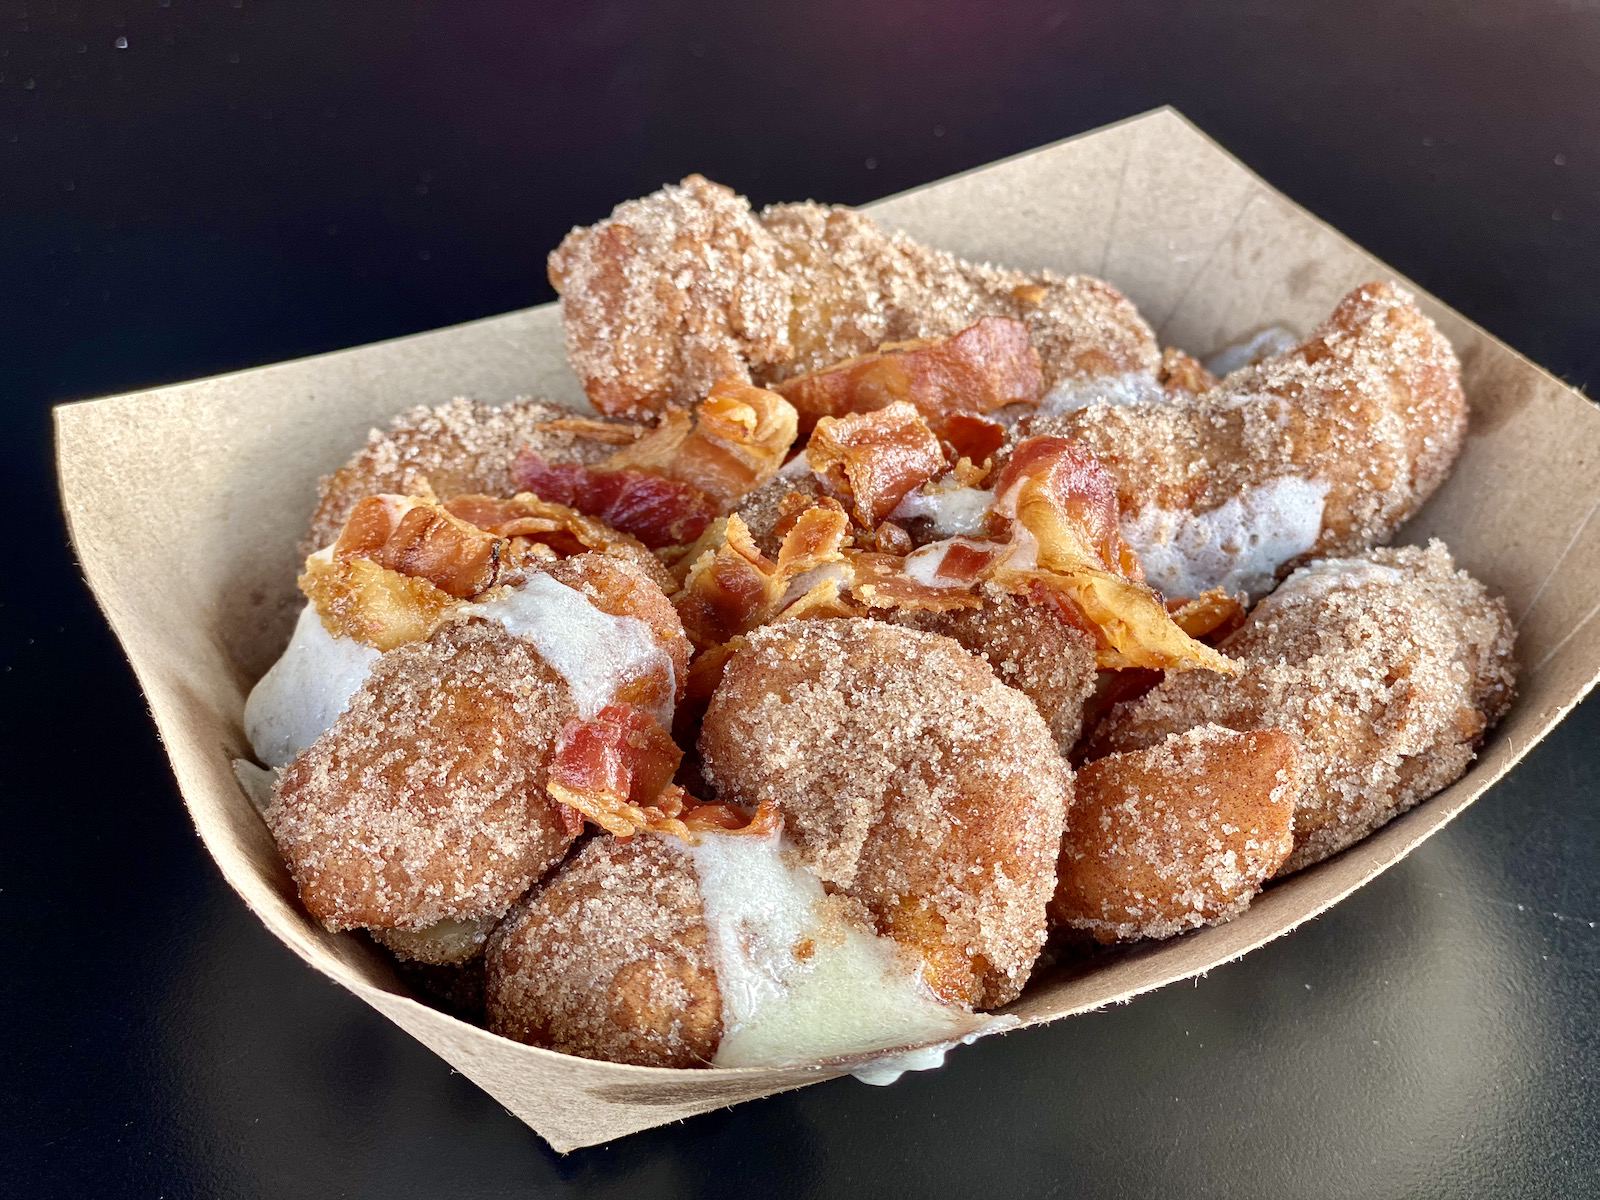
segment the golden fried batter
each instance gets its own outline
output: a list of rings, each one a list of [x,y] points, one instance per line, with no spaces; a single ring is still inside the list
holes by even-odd
[[[1044,940],[1044,909],[1052,892],[1062,819],[1071,796],[1071,775],[1042,719],[1024,696],[1000,683],[988,666],[949,639],[867,619],[790,622],[759,629],[732,658],[706,715],[699,744],[705,776],[725,803],[777,806],[805,864],[833,889],[864,904],[881,932],[922,954],[926,981],[944,1000],[988,1009],[1018,995]]]
[[[1306,782],[1294,816],[1295,849],[1278,873],[1293,872],[1341,850],[1462,775],[1484,733],[1504,712],[1514,689],[1513,631],[1504,604],[1464,572],[1455,572],[1446,546],[1436,540],[1427,547],[1379,548],[1357,558],[1316,562],[1292,574],[1220,647],[1244,668],[1233,678],[1201,672],[1170,674],[1153,692],[1114,708],[1093,738],[1095,752],[1135,750],[1156,745],[1169,735],[1211,722],[1242,731],[1279,728],[1294,736],[1302,751]]]
[[[1147,749],[1100,758],[1079,770],[1057,870],[1057,887],[1049,909],[1052,923],[1085,931],[1101,942],[1167,937],[1204,924],[1217,924],[1241,913],[1293,848],[1292,817],[1303,779],[1295,740],[1278,730],[1242,734],[1206,724]]]
[[[266,818],[308,910],[330,928],[389,927],[417,931],[445,920],[498,916],[563,854],[575,834],[544,790],[549,759],[562,726],[577,714],[567,685],[530,645],[492,623],[447,623],[426,641],[400,646],[381,657],[344,715],[284,771]]]
[[[986,586],[980,608],[937,611],[900,609],[880,611],[882,616],[896,624],[948,637],[987,661],[1001,681],[1026,694],[1043,716],[1062,754],[1068,753],[1079,737],[1085,703],[1095,691],[1097,679],[1095,639],[1065,620],[1053,604],[1030,604]]]
[[[487,954],[487,1017],[491,1031],[527,1043],[585,1057],[647,1066],[690,1067],[707,1065],[722,1038],[722,1005],[694,866],[679,842],[643,833],[624,842],[602,835],[589,842],[536,892],[515,907],[490,939]]]
[[[725,378],[749,383],[751,367],[788,359],[789,284],[775,262],[776,245],[755,220],[746,201],[727,188],[693,175],[646,197],[618,205],[609,218],[590,227],[573,229],[549,258],[550,281],[559,293],[569,361],[593,404],[608,414],[643,417],[673,404],[685,407],[705,396],[713,384]]]
[[[417,495],[424,479],[441,500],[467,492],[509,497],[517,490],[510,473],[515,452],[528,445],[550,462],[598,462],[617,450],[617,440],[586,436],[581,423],[577,431],[548,426],[549,421],[570,424],[577,415],[572,409],[538,400],[520,400],[498,407],[459,398],[437,407],[417,406],[394,417],[388,431],[371,430],[366,446],[337,471],[319,481],[319,501],[300,551],[302,558],[335,542],[352,508],[362,499],[379,494]],[[630,440],[638,428],[616,422],[618,436]]]
[[[1097,403],[1067,413],[1024,417],[1016,435],[1063,434],[1084,440],[1116,479],[1125,530],[1150,525],[1143,538],[1182,540],[1183,534],[1157,534],[1160,514],[1205,514],[1274,480],[1293,478],[1326,490],[1319,531],[1312,520],[1313,543],[1294,552],[1296,557],[1356,552],[1387,540],[1443,481],[1464,437],[1467,419],[1457,360],[1448,342],[1403,291],[1389,284],[1372,282],[1350,293],[1303,344],[1234,373],[1209,392],[1171,392],[1169,402],[1120,405]],[[1143,557],[1153,548],[1130,532]],[[1214,578],[1194,591],[1225,582]]]

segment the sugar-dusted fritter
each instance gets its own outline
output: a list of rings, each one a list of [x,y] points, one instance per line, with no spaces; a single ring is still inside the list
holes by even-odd
[[[447,919],[466,920],[499,915],[564,854],[578,830],[544,791],[549,761],[559,732],[577,714],[569,687],[532,645],[493,623],[475,620],[445,624],[425,641],[403,645],[383,655],[336,724],[285,769],[266,818],[309,912],[330,928],[370,927],[421,930]]]
[[[747,201],[727,188],[693,174],[646,197],[625,202],[595,226],[573,229],[549,258],[549,277],[559,294],[568,359],[591,401],[604,413],[640,417],[700,400],[719,379],[750,380],[750,367],[789,359],[790,284],[776,262],[776,244],[751,213]]]
[[[927,247],[901,233],[884,230],[868,216],[851,208],[807,202],[769,206],[760,221],[778,243],[777,264],[793,287],[793,308],[789,328],[793,357],[756,372],[762,379],[788,378],[875,351],[884,343],[953,335],[987,316],[1010,317],[1025,322],[1042,364],[1047,389],[1069,379],[1157,369],[1161,355],[1155,337],[1132,304],[1111,285],[1089,276],[1025,272],[967,262],[948,252]]]
[[[487,1012],[489,1029],[509,1038],[580,1056],[648,1066],[691,1067],[708,1065],[722,1037],[722,1004],[694,866],[680,841],[643,833],[623,842],[602,834],[586,844],[549,881],[514,908],[490,939],[487,954]]]
[[[302,558],[335,542],[356,502],[378,494],[418,495],[423,480],[441,500],[469,492],[508,497],[516,490],[511,468],[517,451],[530,448],[552,462],[596,463],[636,438],[643,428],[622,422],[601,422],[556,404],[526,398],[499,407],[460,398],[436,407],[417,406],[396,415],[387,431],[371,430],[366,446],[337,471],[319,481],[319,501],[302,547]]]
[[[1445,546],[1436,540],[1427,547],[1380,548],[1355,558],[1317,561],[1291,575],[1220,647],[1244,669],[1232,678],[1200,672],[1169,676],[1149,694],[1114,708],[1094,736],[1095,751],[1127,751],[1157,745],[1170,734],[1211,722],[1242,731],[1280,728],[1297,739],[1307,780],[1294,814],[1295,848],[1278,873],[1298,870],[1343,849],[1462,775],[1483,735],[1508,706],[1514,686],[1513,631],[1504,603],[1453,563]]]
[[[1191,596],[1213,587],[1264,592],[1282,567],[1312,555],[1349,554],[1388,540],[1443,481],[1460,448],[1468,421],[1457,361],[1450,345],[1404,291],[1387,283],[1370,283],[1350,293],[1304,343],[1231,374],[1212,390],[1171,394],[1163,403],[1093,402],[1074,410],[1023,418],[1018,436],[1052,432],[1082,439],[1117,480],[1124,533],[1139,551],[1148,579],[1169,596]]]
[[[1102,757],[1079,769],[1058,865],[1056,890],[1049,909],[1052,924],[1083,931],[1101,943],[1167,936],[1237,916],[1293,850],[1293,813],[1303,782],[1299,751],[1293,738],[1279,730],[1241,733],[1206,724],[1145,749]]]
[[[897,624],[951,638],[968,651],[986,659],[1000,680],[1029,697],[1045,720],[1063,754],[1069,751],[1079,738],[1085,704],[1096,688],[1097,676],[1095,639],[1063,618],[1054,604],[1031,604],[993,589],[984,589],[981,608],[936,611],[899,609],[882,611],[887,618]]]
[[[1052,891],[1062,820],[1071,796],[1071,773],[1055,747],[1050,731],[1026,697],[998,681],[990,667],[949,639],[863,619],[788,622],[756,630],[730,662],[707,711],[699,744],[703,773],[723,802],[777,807],[803,861],[830,889],[862,903],[882,933],[922,954],[924,979],[942,1000],[989,1009],[1017,996],[1044,941],[1044,909]]]
[[[638,418],[698,400],[720,378],[771,384],[875,350],[883,343],[952,335],[986,316],[1023,320],[1043,363],[1046,385],[1109,373],[1157,371],[1161,353],[1153,335],[1131,304],[1107,283],[1087,277],[1032,274],[970,263],[881,228],[860,212],[810,203],[772,206],[756,217],[743,197],[696,175],[641,199],[628,201],[594,226],[574,229],[550,258],[550,278],[560,295],[569,358],[591,401],[603,412]]]

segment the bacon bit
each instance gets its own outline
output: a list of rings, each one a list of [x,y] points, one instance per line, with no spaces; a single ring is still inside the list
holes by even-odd
[[[446,620],[459,601],[425,579],[410,577],[361,557],[340,561],[319,553],[309,558],[297,584],[313,605],[329,634],[346,636],[383,652],[410,642],[425,640]]]
[[[964,586],[936,586],[923,583],[905,573],[905,559],[899,556],[856,551],[848,555],[854,574],[852,593],[872,608],[895,608],[926,611],[944,611],[980,607],[982,602],[976,591]]]
[[[584,439],[614,445],[627,445],[636,441],[644,432],[643,427],[629,423],[580,417],[554,419],[538,423],[536,428],[545,431],[569,433]]]
[[[582,834],[584,826],[584,815],[572,806],[558,802],[555,804],[556,814],[569,838],[575,839]]]
[[[607,552],[621,549],[636,550],[643,558],[644,547],[637,539],[573,507],[545,500],[530,492],[521,492],[509,499],[479,494],[462,494],[444,502],[443,507],[454,516],[502,537],[519,538],[547,545],[561,558],[589,551]]]
[[[797,408],[802,429],[810,429],[820,418],[878,410],[896,401],[908,401],[934,424],[953,413],[982,414],[1014,403],[1037,404],[1043,392],[1043,374],[1025,324],[1010,318],[985,317],[953,336],[882,345],[877,353],[862,356],[779,383],[776,388]]]
[[[849,519],[837,502],[824,500],[800,515],[784,538],[776,563],[766,558],[754,542],[745,523],[736,514],[728,517],[722,546],[702,553],[691,567],[684,584],[673,600],[690,638],[703,651],[778,617],[789,583],[800,574],[821,565],[844,560],[843,549],[850,539]]]
[[[1175,624],[1191,637],[1197,639],[1206,639],[1213,645],[1241,626],[1247,616],[1243,597],[1229,594],[1220,587],[1206,591],[1192,599],[1169,599],[1166,606]]]
[[[885,521],[876,529],[875,538],[877,547],[880,552],[903,556],[909,554],[915,548],[912,539],[903,527],[891,521]]]
[[[947,468],[940,442],[916,408],[902,401],[874,411],[858,413],[840,418],[821,417],[805,449],[812,471],[835,493],[852,499],[856,521],[863,529],[873,529],[889,515],[906,495]]]
[[[694,542],[715,518],[779,469],[797,433],[796,411],[779,394],[727,379],[714,385],[692,415],[681,408],[668,408],[658,426],[596,465],[550,464],[527,446],[513,460],[512,475],[518,487],[608,521],[654,549]]]
[[[1000,554],[996,548],[953,538],[946,549],[935,574],[937,578],[948,579],[964,584],[975,583]]]
[[[1218,379],[1192,356],[1174,348],[1168,348],[1163,351],[1158,372],[1159,381],[1168,393],[1187,392],[1197,394],[1207,391],[1217,386]]]
[[[539,497],[602,519],[616,528],[634,536],[651,549],[692,542],[702,534],[717,514],[717,502],[693,486],[633,468],[610,470],[574,463],[552,464],[526,446],[514,458],[511,474],[516,486]]]
[[[1048,297],[1049,289],[1043,284],[1023,284],[1013,289],[1012,294],[1019,302],[1030,307],[1037,307]]]
[[[775,832],[781,824],[781,814],[775,801],[763,800],[751,816],[737,808],[719,803],[705,804],[686,810],[681,818],[690,831],[728,833],[756,836],[764,836]]]
[[[362,557],[403,575],[425,579],[453,597],[466,600],[496,583],[506,548],[504,540],[455,517],[438,504],[412,497],[379,495],[363,499],[354,506],[332,554],[336,562]]]
[[[951,462],[966,458],[970,465],[988,462],[1006,441],[1006,429],[997,423],[967,414],[958,413],[945,416],[937,431],[950,452],[946,455]]]
[[[629,836],[642,830],[669,833],[692,841],[688,828],[677,818],[684,811],[686,794],[671,781],[683,754],[663,727],[647,714],[629,704],[611,704],[590,721],[569,720],[558,738],[545,787],[554,800],[582,813],[584,817],[616,836]]]

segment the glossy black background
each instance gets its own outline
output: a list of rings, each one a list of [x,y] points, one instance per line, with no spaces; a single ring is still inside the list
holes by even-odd
[[[52,480],[49,405],[408,333],[550,299],[542,258],[568,227],[694,169],[767,200],[863,201],[1171,101],[1281,189],[1562,377],[1592,389],[1600,380],[1600,10],[1592,0],[1479,3],[1036,3],[592,4],[143,0],[122,4],[0,2],[0,412],[5,490],[0,555],[0,931],[0,1192],[7,1196],[1012,1195],[1576,1196],[1600,1190],[1600,922],[1599,703],[1581,707],[1516,773],[1410,859],[1308,927],[1238,963],[1123,1007],[955,1052],[945,1070],[880,1090],[841,1080],[561,1157],[440,1060],[289,955],[228,891],[190,830],[131,676],[69,559]]]

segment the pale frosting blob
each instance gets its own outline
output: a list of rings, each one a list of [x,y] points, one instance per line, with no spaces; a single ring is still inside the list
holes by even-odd
[[[353,639],[329,634],[312,604],[302,610],[288,648],[250,693],[244,709],[244,730],[259,761],[269,767],[285,767],[334,723],[366,679],[380,652]]]
[[[1299,338],[1292,331],[1280,326],[1273,326],[1221,350],[1205,362],[1205,368],[1219,379],[1237,370],[1260,362],[1266,358],[1283,353],[1299,343]]]
[[[1321,559],[1294,571],[1273,594],[1275,602],[1289,599],[1318,600],[1334,590],[1372,586],[1397,586],[1405,581],[1405,574],[1395,568],[1361,559]]]
[[[905,496],[891,513],[890,518],[897,521],[925,518],[931,522],[934,532],[941,537],[978,534],[984,531],[988,514],[994,502],[993,492],[960,485],[949,479],[942,487],[938,482],[929,483]]]
[[[1070,413],[1100,402],[1115,407],[1167,402],[1169,398],[1155,374],[1149,370],[1063,380],[1050,390],[1040,402],[1038,412],[1049,415]]]
[[[894,943],[855,924],[826,896],[819,880],[803,866],[779,830],[767,835],[703,833],[689,850],[696,870],[722,1002],[723,1035],[712,1065],[720,1067],[782,1066],[916,1048],[940,1050],[989,1028],[992,1020],[939,1000],[923,981],[917,959]],[[878,1070],[879,1076],[920,1067],[915,1059]],[[860,1067],[870,1074],[875,1063]]]
[[[581,719],[591,719],[612,701],[622,684],[652,672],[662,672],[669,681],[674,680],[672,660],[658,642],[650,625],[641,619],[603,613],[580,592],[543,573],[533,573],[522,583],[485,602],[462,606],[461,613],[500,623],[510,634],[532,643],[542,659],[566,680]],[[655,714],[670,726],[671,700],[666,701],[666,711]]]
[[[1137,552],[1148,582],[1169,598],[1192,597],[1218,586],[1229,592],[1245,591],[1254,597],[1271,590],[1278,566],[1310,550],[1320,534],[1328,483],[1286,476],[1244,490],[1216,509],[1201,513],[1151,508],[1121,519],[1121,533]]]

